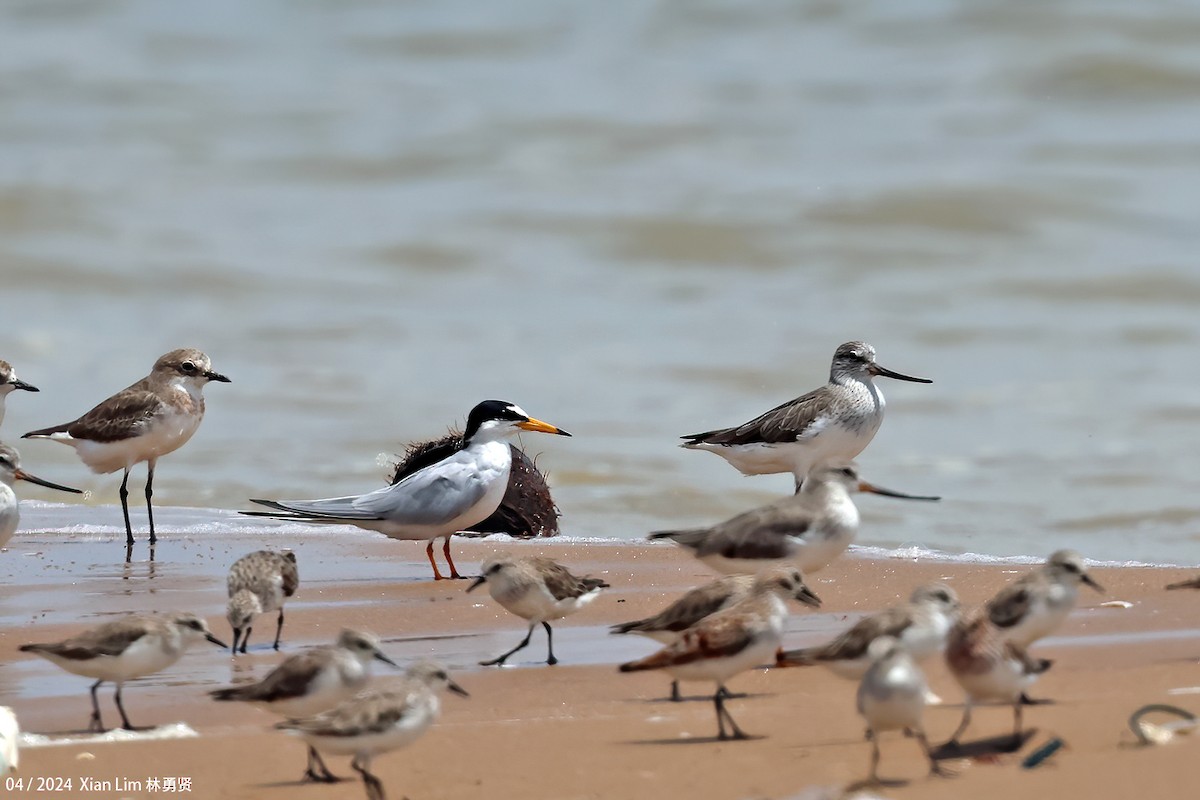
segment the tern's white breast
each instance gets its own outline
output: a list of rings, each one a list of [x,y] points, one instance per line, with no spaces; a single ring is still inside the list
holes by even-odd
[[[0,547],[5,546],[15,533],[19,523],[19,504],[14,492],[7,484],[0,483]]]

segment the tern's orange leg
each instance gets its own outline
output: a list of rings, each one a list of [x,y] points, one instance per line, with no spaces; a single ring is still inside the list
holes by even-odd
[[[449,577],[453,579],[465,579],[465,576],[463,576],[458,573],[451,556],[450,549],[450,543],[451,535],[446,535],[444,542],[443,551],[451,572]]]
[[[427,547],[427,556],[432,567],[435,581],[444,579],[445,577],[440,572],[434,559],[433,552],[434,540],[429,540]]]

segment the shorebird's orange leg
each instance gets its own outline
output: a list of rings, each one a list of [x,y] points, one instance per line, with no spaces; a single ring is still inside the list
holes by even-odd
[[[440,572],[434,558],[433,552],[434,540],[430,539],[428,543],[427,548],[427,556],[432,567],[435,581],[444,579],[445,577]]]
[[[465,576],[463,576],[458,573],[451,556],[450,549],[450,543],[451,535],[446,535],[444,542],[443,551],[451,572],[449,577],[452,579],[465,579]]]

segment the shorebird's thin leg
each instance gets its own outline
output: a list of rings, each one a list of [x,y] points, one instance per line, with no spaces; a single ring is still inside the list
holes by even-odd
[[[90,691],[93,705],[93,711],[90,719],[88,728],[89,732],[97,732],[101,733],[105,732],[101,718],[101,714],[98,702],[97,691],[103,682],[103,680],[97,680],[91,687]]]
[[[964,713],[961,722],[950,739],[947,743],[948,746],[959,747],[959,738],[965,731],[969,725],[971,717],[972,703],[969,698],[964,706]]]
[[[724,695],[718,690],[714,695],[714,700],[717,711],[719,726],[719,739],[729,739],[741,740],[750,738],[738,726],[724,705]],[[732,733],[726,736],[722,719],[728,721]]]
[[[127,547],[132,548],[134,541],[129,514],[128,501],[128,490],[127,485],[130,471],[128,467],[124,470],[123,480],[119,492],[127,535]]]
[[[332,773],[325,764],[319,754],[313,747],[308,746],[308,759],[307,768],[302,778],[304,782],[312,782],[331,783],[340,782],[344,779],[337,776]]]
[[[1023,702],[1019,699],[1013,704],[1014,714],[1014,720],[1013,739],[1015,744],[1019,745],[1021,741],[1023,732]]]
[[[481,666],[503,665],[507,659],[515,653],[527,646],[530,642],[532,634],[536,623],[532,623],[529,628],[527,634],[519,644],[511,650],[492,660],[479,662]]]
[[[281,605],[279,612],[277,623],[277,631],[273,647],[277,652],[280,648],[280,643],[281,633],[284,622],[284,611]]]
[[[681,702],[683,698],[681,694],[678,680],[672,680],[670,700],[674,702]]]
[[[367,792],[368,800],[386,800],[385,795],[381,781],[368,770],[369,762],[360,764],[360,760],[357,755],[351,763],[351,767],[360,774]],[[364,763],[369,760],[363,759]]]
[[[249,637],[252,630],[251,626],[245,628],[241,644],[240,652],[245,655]]]
[[[117,683],[114,698],[116,706],[120,714],[122,721],[122,727],[127,730],[139,730],[129,721],[123,706],[121,693],[122,683]]]
[[[238,651],[238,645],[242,634],[242,630],[238,628],[233,628],[233,640],[231,648],[231,654],[236,654]]]
[[[930,773],[934,775],[944,776],[948,775],[941,767],[939,763],[933,754],[932,749],[924,732],[923,728],[918,728],[913,732],[920,743],[930,763]]]
[[[878,775],[878,768],[881,756],[880,749],[877,736],[872,729],[868,728],[867,733],[867,737],[872,745],[872,752],[870,773],[869,780],[870,784],[878,784],[880,781]]]
[[[153,518],[152,504],[151,499],[153,495],[152,484],[155,470],[156,460],[152,459],[148,461],[148,468],[147,481],[145,487],[145,496],[146,500],[150,534],[149,542],[153,546],[156,542],[156,536]]]
[[[452,534],[447,534],[444,540],[443,551],[446,560],[450,569],[450,579],[467,579],[467,576],[463,576],[458,573],[451,556],[450,549],[450,542]]]
[[[435,581],[444,579],[445,576],[441,574],[435,561],[433,554],[434,540],[430,539],[427,545],[427,556],[433,570]]]
[[[558,663],[558,659],[554,656],[552,646],[552,629],[548,622],[543,621],[542,624],[547,632],[548,640],[548,654],[547,665],[554,665]]]

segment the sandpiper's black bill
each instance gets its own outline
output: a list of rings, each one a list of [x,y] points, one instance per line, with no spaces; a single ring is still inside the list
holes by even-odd
[[[464,697],[470,697],[469,693],[459,685],[452,680],[448,680],[447,684],[447,688],[451,691]]]
[[[36,387],[19,379],[15,379],[8,382],[14,387],[14,388],[31,392],[37,392],[41,391]]]
[[[878,376],[882,376],[904,381],[931,384],[932,380],[926,378],[911,376],[892,371],[874,363],[870,368],[872,374]]]
[[[903,493],[879,487],[861,480],[858,487],[859,492],[865,492],[878,494],[884,496],[904,499],[924,501],[940,501],[941,496],[922,496]]]
[[[208,633],[204,636],[207,641],[224,649],[228,647],[226,644],[212,634]]]
[[[804,587],[795,595],[795,599],[804,604],[814,608],[818,608],[822,605],[819,597],[807,587]]]
[[[82,490],[54,483],[40,478],[22,470],[19,469],[15,471],[15,477],[41,486],[71,493],[82,494]]]
[[[377,660],[395,667],[399,668],[399,665],[387,656],[381,652],[376,651],[373,657]]]
[[[482,576],[479,576],[467,587],[466,592],[470,592],[486,582],[486,577]]]
[[[1102,594],[1105,591],[1102,586],[1088,575],[1084,573],[1081,577],[1082,582],[1086,584]]]

